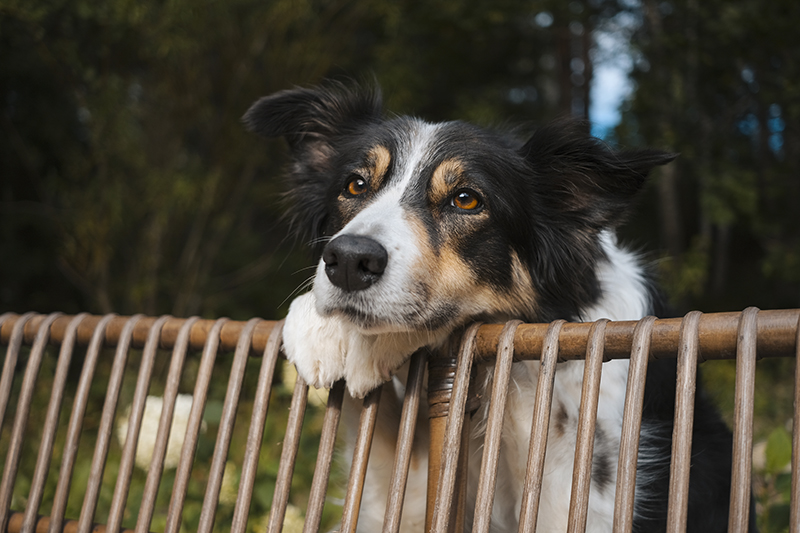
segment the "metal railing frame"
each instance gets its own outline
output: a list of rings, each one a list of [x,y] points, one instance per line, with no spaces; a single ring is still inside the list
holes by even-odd
[[[166,521],[167,532],[178,532],[207,392],[217,352],[234,353],[198,531],[212,531],[247,357],[262,358],[231,529],[232,533],[245,532],[276,363],[280,355],[282,322],[185,319],[171,317],[13,314],[0,315],[0,346],[6,346],[0,388],[0,428],[4,425],[15,375],[23,374],[0,484],[0,532],[59,532],[120,531],[147,392],[158,348],[172,351],[153,460],[148,472],[142,504],[133,532],[150,531],[180,374],[188,351],[201,351],[192,409]],[[603,361],[628,357],[631,361],[620,446],[614,531],[631,531],[642,399],[648,360],[678,358],[678,381],[670,485],[668,531],[682,531],[686,520],[696,364],[709,359],[736,359],[733,470],[729,531],[747,531],[753,436],[755,364],[760,357],[800,357],[800,310],[760,311],[752,307],[740,313],[690,313],[681,318],[614,322],[530,324],[513,321],[506,324],[473,325],[438,354],[420,351],[412,355],[383,530],[389,533],[399,531],[413,440],[426,372],[430,436],[426,531],[459,531],[463,529],[469,418],[479,401],[490,402],[482,464],[497,465],[508,378],[514,360],[541,360],[541,368],[532,417],[532,435],[520,517],[520,531],[535,531],[556,363],[576,359],[586,360],[570,507],[570,532],[585,529],[595,419]],[[80,516],[68,521],[64,515],[89,388],[102,346],[116,348],[89,481]],[[46,345],[59,346],[56,371],[26,509],[13,512],[10,507],[34,389]],[[106,525],[93,524],[126,357],[131,348],[143,349],[126,440]],[[345,383],[339,382],[330,391],[303,531],[318,532],[333,459],[335,437],[342,410]],[[298,378],[293,393],[267,532],[280,532],[285,516],[309,388]],[[379,388],[364,399],[344,505],[340,531],[355,532],[381,393]],[[38,515],[53,448],[69,365],[76,345],[88,349],[72,409],[51,514],[46,518]],[[488,531],[496,481],[496,468],[483,468],[478,487],[472,531]],[[800,410],[794,410],[790,531],[800,531]],[[492,394],[478,400],[470,390],[473,365],[495,364]],[[16,368],[22,345],[30,347],[24,372]],[[795,372],[795,402],[800,396],[800,372]]]

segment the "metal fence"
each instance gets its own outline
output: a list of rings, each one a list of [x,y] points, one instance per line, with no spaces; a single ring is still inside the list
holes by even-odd
[[[196,530],[209,533],[214,528],[246,372],[257,374],[245,434],[235,446],[240,452],[239,476],[229,531],[247,531],[272,389],[279,369],[281,322],[181,319],[169,317],[13,314],[0,315],[0,345],[6,346],[0,389],[0,444],[7,447],[0,488],[0,532],[121,531],[124,523],[135,524],[133,532],[151,531],[159,489],[169,492],[169,505],[162,520],[164,532],[180,532],[189,488],[203,482],[205,491]],[[466,519],[475,531],[487,531],[496,482],[495,468],[482,468],[474,517],[464,517],[468,416],[476,401],[490,402],[482,465],[497,464],[507,385],[513,360],[542,360],[532,422],[532,435],[519,531],[534,531],[556,363],[577,358],[586,360],[570,507],[570,531],[580,531],[585,527],[596,411],[603,360],[631,358],[620,450],[614,531],[631,531],[636,461],[647,360],[678,358],[678,387],[671,468],[668,531],[681,531],[686,518],[696,362],[712,359],[736,359],[733,474],[729,531],[747,531],[752,453],[755,364],[762,357],[797,357],[800,352],[800,310],[760,311],[752,307],[741,313],[689,314],[682,318],[618,322],[472,325],[450,351],[434,354],[419,351],[411,360],[383,531],[399,531],[419,403],[427,400],[431,434],[426,530],[439,532],[459,530]],[[308,400],[308,387],[298,377],[288,408],[269,515],[263,527],[270,532],[282,530],[288,504]],[[305,512],[304,532],[320,530],[344,395],[344,383],[332,387],[324,411],[319,445]],[[355,532],[380,398],[378,390],[365,397],[342,509],[339,531]],[[129,503],[142,421],[155,367],[163,369],[162,409],[144,484],[134,507]],[[192,365],[193,398],[174,479],[165,480],[164,465],[181,379]],[[209,391],[222,380],[227,381],[214,445],[198,482],[196,453]],[[800,531],[798,479],[800,439],[800,415],[794,411],[790,531]],[[469,388],[473,365],[496,365],[491,397],[473,398]],[[124,394],[131,397],[119,464],[106,464]],[[88,474],[74,470],[78,451],[90,425],[94,446]],[[20,482],[21,457],[36,455],[33,470]],[[91,389],[104,389],[102,409],[89,403]],[[48,398],[46,413],[31,413],[34,398]],[[81,501],[79,516],[65,516],[70,498]],[[232,353],[229,365],[220,371],[217,354]],[[108,503],[99,525],[95,524],[99,500]],[[137,377],[126,394],[125,371]],[[800,374],[795,376],[795,399],[800,392]],[[427,398],[421,392],[427,375]]]

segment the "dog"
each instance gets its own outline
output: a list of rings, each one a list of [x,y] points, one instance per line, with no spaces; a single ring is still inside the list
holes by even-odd
[[[317,87],[288,89],[257,100],[244,116],[245,126],[263,137],[285,137],[292,155],[287,180],[292,224],[311,242],[318,260],[312,290],[292,301],[284,327],[284,352],[308,384],[326,388],[344,377],[350,396],[360,399],[376,387],[384,387],[358,531],[381,530],[404,385],[404,365],[417,348],[441,346],[452,333],[472,321],[501,322],[514,318],[528,322],[612,320],[636,320],[659,312],[658,292],[640,257],[619,244],[615,234],[652,168],[672,162],[676,155],[658,150],[614,151],[589,134],[586,123],[567,118],[537,129],[526,140],[459,121],[432,123],[408,116],[384,117],[380,89],[330,81]],[[676,374],[675,360],[649,364],[637,476],[634,531],[653,532],[665,529]],[[698,390],[687,530],[708,533],[727,530],[732,438],[709,400]],[[572,361],[558,364],[537,531],[566,531],[584,362]],[[513,368],[503,432],[497,490],[491,521],[492,531],[517,531],[539,362],[516,362]],[[587,532],[612,531],[617,458],[629,361],[619,360],[603,364],[593,461]],[[427,423],[421,422],[417,432],[401,530],[424,530]],[[487,409],[485,405],[473,416],[470,473],[467,504],[473,506]],[[489,388],[492,369],[484,369],[477,379]]]

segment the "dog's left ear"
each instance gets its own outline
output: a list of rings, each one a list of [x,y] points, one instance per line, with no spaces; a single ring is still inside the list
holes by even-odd
[[[315,242],[324,234],[329,215],[329,204],[324,196],[338,177],[335,172],[335,161],[341,148],[340,141],[348,135],[359,131],[365,126],[379,121],[382,113],[381,95],[377,86],[366,87],[329,81],[317,87],[286,90],[264,97],[255,102],[242,118],[248,129],[266,137],[284,137],[289,145],[293,161],[286,176],[287,186],[287,213],[296,232],[305,235]]]
[[[590,135],[588,123],[578,120],[569,119],[555,122],[536,131],[529,141],[520,150],[536,174],[536,191],[546,204],[574,220],[578,219],[592,227],[600,229],[617,225],[644,184],[646,177],[655,166],[664,165],[675,159],[678,155],[657,150],[613,151],[600,140]]]
[[[352,132],[365,125],[376,121],[381,117],[382,107],[380,90],[376,87],[362,87],[329,81],[319,86],[312,88],[298,88],[282,91],[261,98],[252,105],[242,119],[248,129],[265,137],[285,137],[295,155],[309,146],[319,143],[328,144],[332,138]]]

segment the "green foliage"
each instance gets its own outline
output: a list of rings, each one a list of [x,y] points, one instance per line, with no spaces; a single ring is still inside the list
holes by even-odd
[[[791,436],[785,428],[778,427],[773,430],[768,437],[766,449],[766,470],[768,474],[775,475],[779,474],[784,468],[788,466],[791,460],[792,448]]]
[[[658,243],[669,256],[669,275],[675,280],[695,279],[701,283],[669,283],[669,293],[679,309],[730,310],[755,305],[765,308],[795,307],[800,305],[800,289],[796,266],[800,251],[800,181],[796,180],[800,166],[800,111],[797,88],[800,71],[789,50],[797,50],[800,43],[790,28],[800,15],[798,3],[787,0],[772,2],[767,6],[751,0],[732,2],[681,0],[666,4],[648,0],[642,4],[643,21],[632,41],[639,56],[632,74],[637,86],[617,133],[621,142],[632,144],[656,144],[680,153],[673,182],[661,184],[658,195],[649,195],[641,213],[658,213],[662,224],[649,224],[636,236],[648,243]]]

